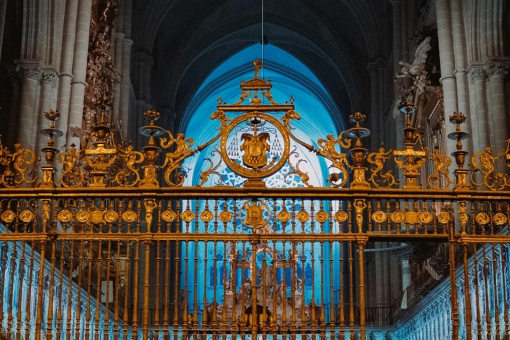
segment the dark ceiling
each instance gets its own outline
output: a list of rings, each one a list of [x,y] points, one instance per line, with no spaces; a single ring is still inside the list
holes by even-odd
[[[170,107],[179,115],[204,80],[218,65],[237,52],[261,40],[262,1],[232,0],[135,0],[133,26],[134,53],[145,53],[153,57],[150,101],[156,107]],[[348,115],[352,112],[369,109],[370,79],[367,67],[369,62],[381,57],[387,60],[391,55],[391,21],[387,18],[391,11],[390,2],[381,0],[264,0],[264,31],[268,41],[292,54],[310,68],[324,85],[342,112]],[[132,73],[136,93],[139,80],[135,69]]]

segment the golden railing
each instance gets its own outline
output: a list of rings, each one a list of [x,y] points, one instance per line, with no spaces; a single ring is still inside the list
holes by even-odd
[[[467,339],[485,330],[503,338],[510,335],[508,296],[508,221],[510,214],[509,146],[495,154],[489,147],[469,158],[461,143],[468,135],[459,128],[467,117],[456,113],[449,118],[457,130],[448,136],[457,142],[453,158],[427,148],[412,123],[414,108],[404,101],[399,108],[406,118],[403,149],[368,151],[361,142],[370,132],[361,125],[366,116],[358,112],[351,116],[352,128],[309,144],[295,137],[291,124],[300,118],[292,102],[278,105],[271,96],[271,84],[257,77],[260,63],[255,62],[255,78],[242,83],[240,100],[230,106],[220,100],[210,119],[219,121],[218,134],[200,146],[183,134],[174,135],[154,124],[160,114],[152,109],[144,114],[150,122],[139,131],[150,139],[140,152],[118,142],[106,108],[101,109],[86,144],[58,153],[54,140],[63,134],[55,126],[59,113],[51,111],[46,114],[51,126],[41,132],[49,138],[44,150],[46,166],[39,166],[35,151],[16,145],[14,152],[0,145],[0,249],[1,259],[0,296],[2,333],[9,339],[48,334],[51,339],[97,338],[104,335],[127,339],[137,334],[146,340],[153,337],[194,338],[207,335],[224,339],[233,337],[317,334],[324,338],[366,338],[373,329],[375,318],[390,332],[394,311],[388,310],[386,316],[373,316],[379,302],[367,297],[378,283],[367,280],[367,257],[375,255],[379,242],[395,242],[410,246],[424,242],[447,247],[451,297],[451,337],[457,339],[465,334]],[[330,166],[326,187],[312,187],[293,143],[326,160]],[[186,172],[182,162],[205,150],[220,155],[199,176],[194,186],[185,186]],[[290,170],[282,177],[295,176],[302,188],[267,188],[263,180],[282,170],[285,163]],[[222,166],[245,180],[242,187],[227,186],[221,179]],[[220,179],[215,187],[202,187],[214,176]],[[280,142],[279,146],[268,145],[270,140]],[[62,169],[58,171],[54,161],[60,162]]]

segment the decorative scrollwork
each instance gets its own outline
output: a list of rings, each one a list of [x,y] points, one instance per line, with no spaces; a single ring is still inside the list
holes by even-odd
[[[374,165],[371,169],[371,175],[368,180],[376,187],[390,187],[396,184],[397,182],[391,170],[384,173],[382,173],[383,168],[387,160],[390,159],[392,151],[391,149],[387,151],[385,150],[384,146],[381,146],[378,152],[373,152],[367,155],[367,162]]]
[[[472,184],[478,187],[485,186],[491,190],[501,190],[505,188],[507,180],[505,175],[501,172],[496,172],[495,163],[502,156],[493,156],[491,147],[486,147],[486,150],[481,152],[475,153],[471,159],[470,164],[472,171],[470,177]],[[481,182],[476,181],[476,174],[477,172],[481,173],[482,177]]]
[[[192,150],[191,148],[195,141],[191,138],[185,138],[183,133],[179,133],[176,139],[171,132],[167,130],[166,132],[169,136],[169,138],[164,137],[160,138],[160,144],[163,149],[167,149],[174,145],[175,145],[174,151],[166,152],[165,161],[161,168],[166,168],[164,175],[164,179],[167,184],[172,187],[177,186],[183,186],[185,174],[175,171],[182,168],[180,162],[186,158],[194,154],[197,150]]]
[[[6,147],[4,147],[0,140],[0,166],[2,169],[2,173],[0,177],[0,184],[6,187],[18,187],[23,183],[29,184],[34,183],[37,179],[37,175],[32,175],[31,179],[27,178],[27,174],[31,176],[31,171],[27,172],[29,166],[34,164],[37,160],[34,151],[22,148],[20,143],[15,144],[15,153],[10,153]]]
[[[120,170],[115,174],[113,181],[120,186],[134,186],[139,183],[141,179],[139,174],[139,170],[135,168],[135,164],[139,164],[144,161],[144,157],[143,152],[135,151],[131,145],[127,145],[126,150],[119,150],[119,155],[122,161],[122,166]]]
[[[208,169],[202,172],[199,176],[201,182],[196,186],[200,187],[205,183],[210,175],[217,175],[221,180],[221,175],[217,170],[219,166],[222,162],[220,158],[216,165],[214,165],[213,161],[209,158],[204,159],[204,160],[209,162],[210,164]]]
[[[299,157],[299,153],[296,151],[296,147],[294,147],[294,150],[289,154],[288,163],[289,167],[293,170],[284,175],[284,181],[287,183],[291,183],[287,181],[288,177],[292,175],[296,175],[300,177],[302,183],[308,187],[312,187],[312,186],[309,182],[309,174],[305,173],[299,169],[299,165],[301,162],[305,162],[306,164],[306,160],[301,159],[296,162],[295,166],[291,164],[290,159],[291,156],[294,155],[294,157]]]
[[[449,187],[451,183],[451,178],[450,180],[448,168],[451,164],[451,158],[446,155],[440,154],[438,147],[435,147],[433,152],[429,155],[428,159],[433,161],[434,170],[432,174],[428,176],[428,183],[431,188],[438,189],[445,189]]]
[[[62,173],[60,179],[60,181],[63,187],[77,187],[83,185],[85,177],[79,164],[81,158],[79,153],[78,153],[74,144],[72,144],[70,150],[59,154],[57,159],[59,163],[63,164]]]
[[[331,174],[330,175],[327,180],[331,185],[337,188],[343,187],[349,181],[349,175],[347,169],[349,166],[347,159],[347,154],[337,151],[336,146],[347,149],[351,146],[352,139],[348,138],[344,140],[343,135],[346,131],[342,131],[336,139],[332,134],[327,135],[327,139],[318,139],[318,145],[322,148],[316,151],[318,154],[332,161],[332,165],[330,167],[338,170],[339,171]]]

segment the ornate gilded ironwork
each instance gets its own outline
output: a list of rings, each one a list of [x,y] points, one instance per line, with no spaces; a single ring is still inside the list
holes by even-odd
[[[499,307],[490,315],[499,325],[492,328],[492,335],[509,328],[507,296],[487,294],[466,301],[462,289],[475,293],[486,284],[485,292],[502,288],[508,275],[507,247],[508,243],[510,140],[502,153],[476,152],[465,169],[466,155],[461,141],[469,136],[459,128],[467,117],[455,112],[449,120],[458,126],[448,137],[458,142],[453,155],[456,164],[455,179],[450,178],[451,158],[423,147],[418,130],[410,125],[414,107],[406,102],[400,108],[406,116],[404,150],[366,150],[361,142],[370,132],[361,125],[366,117],[359,111],[350,116],[353,127],[308,144],[295,137],[292,126],[300,117],[291,98],[287,104],[278,104],[271,95],[271,83],[259,78],[261,63],[256,61],[254,78],[241,84],[241,98],[232,105],[220,101],[211,119],[219,125],[218,134],[198,147],[193,139],[156,126],[160,114],[152,109],[144,113],[149,123],[138,131],[149,139],[140,152],[118,140],[107,108],[101,105],[87,142],[57,155],[53,139],[60,135],[54,126],[59,114],[49,110],[50,127],[42,131],[49,139],[43,151],[47,166],[37,168],[35,152],[16,146],[15,153],[0,147],[0,229],[0,289],[2,334],[18,338],[56,334],[72,329],[75,338],[107,337],[215,338],[298,337],[312,336],[367,339],[370,326],[386,326],[396,310],[388,310],[376,323],[371,289],[380,288],[364,275],[372,275],[371,252],[385,252],[375,245],[394,242],[416,245],[426,243],[439,245],[446,258],[434,277],[444,278],[450,262],[450,275],[456,276],[460,262],[468,269],[468,256],[479,254],[483,275],[473,275],[469,268],[463,287],[453,278],[448,290],[452,297],[452,332],[459,332],[462,322],[468,324],[467,311],[478,309],[480,315],[491,304]],[[331,187],[311,187],[305,160],[299,157],[299,146],[312,155],[325,158],[331,166],[327,182]],[[184,188],[187,171],[182,162],[204,150],[214,150],[203,158],[209,163],[195,177],[202,187],[213,175],[216,187]],[[284,179],[299,178],[301,187],[271,189],[263,182],[275,174]],[[246,182],[241,189],[224,179],[225,167]],[[43,179],[38,184],[29,177],[29,166],[43,171]],[[54,179],[54,158],[64,166]],[[398,188],[397,169],[403,170],[403,189]],[[476,322],[472,327],[482,331],[489,323]],[[21,281],[16,291],[8,288]],[[431,260],[421,269],[430,270]]]

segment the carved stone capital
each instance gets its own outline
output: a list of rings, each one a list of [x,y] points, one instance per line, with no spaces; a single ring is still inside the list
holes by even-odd
[[[490,80],[493,76],[503,76],[507,74],[508,74],[508,70],[510,69],[510,65],[508,62],[498,61],[491,61],[487,63],[486,62],[485,69],[486,73]]]
[[[469,75],[470,79],[472,82],[481,81],[485,81],[486,79],[486,73],[485,69],[481,66],[471,66],[469,69]]]
[[[19,66],[20,74],[23,80],[28,79],[34,80],[39,83],[42,77],[42,70],[40,66],[38,65],[21,65]]]
[[[50,88],[55,88],[58,80],[58,76],[56,71],[52,69],[47,69],[42,71],[41,82],[42,85],[49,85],[52,87]]]

